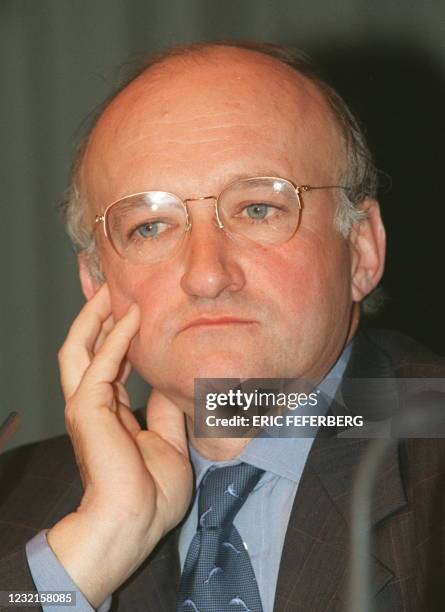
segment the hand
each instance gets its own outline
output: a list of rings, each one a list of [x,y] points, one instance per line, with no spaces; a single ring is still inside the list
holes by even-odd
[[[150,430],[142,430],[129,407],[129,398],[124,386],[130,370],[126,355],[131,341],[139,327],[139,311],[137,305],[132,305],[124,316],[114,325],[112,318],[108,287],[104,285],[84,307],[74,322],[59,355],[62,386],[66,401],[66,425],[71,438],[85,491],[79,508],[52,528],[47,536],[49,544],[73,580],[94,607],[98,605],[137,569],[161,538],[182,519],[190,503],[192,484],[192,470],[189,462],[183,414],[175,405],[157,391],[152,392],[148,405]]]

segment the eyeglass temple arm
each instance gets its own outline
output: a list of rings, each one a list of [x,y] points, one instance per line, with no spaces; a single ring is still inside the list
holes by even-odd
[[[332,189],[336,188],[340,189],[347,190],[347,187],[342,185],[336,185],[316,186],[306,185],[302,185],[297,187],[297,191],[300,193],[302,192],[306,192],[314,190],[328,189]]]
[[[313,190],[332,189],[337,188],[346,190],[347,188],[345,186],[337,185],[317,186],[305,185],[299,185],[295,186],[297,198],[299,205],[299,207],[302,211],[304,207],[303,204],[302,193],[308,192]]]

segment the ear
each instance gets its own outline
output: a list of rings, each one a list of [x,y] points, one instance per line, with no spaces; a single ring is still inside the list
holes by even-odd
[[[351,258],[351,278],[352,298],[353,302],[360,302],[377,286],[383,274],[384,268],[386,244],[386,236],[384,227],[381,217],[379,203],[373,199],[365,199],[360,208],[368,214],[366,218],[353,224],[349,238]]]
[[[80,252],[77,256],[79,275],[82,290],[84,295],[87,300],[90,300],[95,294],[102,284],[92,275],[86,254],[84,252]]]

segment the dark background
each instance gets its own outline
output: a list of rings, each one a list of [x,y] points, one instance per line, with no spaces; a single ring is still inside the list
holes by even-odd
[[[56,209],[66,187],[70,158],[85,117],[109,94],[121,73],[117,68],[130,58],[178,43],[226,38],[256,39],[295,45],[310,53],[321,64],[322,72],[345,98],[361,120],[381,173],[381,202],[388,235],[388,259],[383,284],[389,299],[374,324],[402,330],[445,355],[444,193],[445,7],[443,0],[375,0],[17,0],[0,0],[0,80],[1,188],[0,246],[1,250],[0,351],[0,422],[12,409],[21,412],[24,421],[9,447],[64,431],[62,395],[59,388],[56,354],[82,301],[77,279],[75,261]],[[146,390],[136,379],[132,384],[135,403],[143,403]]]

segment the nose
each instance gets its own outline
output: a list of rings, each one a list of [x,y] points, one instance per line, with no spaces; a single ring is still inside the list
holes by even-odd
[[[186,294],[194,297],[214,299],[225,293],[240,291],[245,286],[245,276],[236,253],[236,248],[223,230],[218,227],[215,217],[215,209],[211,207],[199,211],[192,206],[193,213],[192,228],[187,235],[184,256],[184,270],[181,280],[181,287]]]

